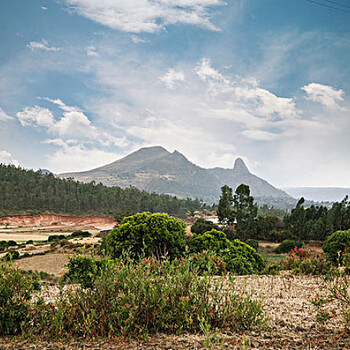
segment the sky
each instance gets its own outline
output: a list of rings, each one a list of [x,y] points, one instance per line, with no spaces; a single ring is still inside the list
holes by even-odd
[[[171,152],[178,150],[192,162],[206,168],[217,167],[232,168],[236,157],[242,157],[252,172],[279,187],[306,186],[329,186],[350,187],[350,1],[301,0],[13,0],[1,0],[0,9],[0,163],[11,163],[29,169],[48,169],[55,173],[89,170],[114,161],[142,147],[159,145]]]

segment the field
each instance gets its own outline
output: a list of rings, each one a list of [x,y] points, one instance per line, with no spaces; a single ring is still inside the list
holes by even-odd
[[[75,340],[57,343],[53,342],[35,342],[17,339],[0,338],[0,349],[129,349],[171,349],[175,350],[186,349],[202,349],[206,348],[219,349],[350,349],[350,340],[343,331],[340,315],[336,316],[328,326],[322,329],[317,323],[315,309],[309,300],[317,295],[326,296],[323,279],[319,277],[294,275],[288,272],[282,272],[278,276],[268,275],[237,276],[235,279],[236,287],[239,291],[244,290],[252,292],[253,298],[263,300],[266,313],[269,319],[267,327],[261,330],[233,334],[229,332],[211,332],[207,334],[191,335],[187,334],[171,335],[162,334],[149,336],[146,340],[115,339]],[[100,238],[96,237],[71,239],[68,246],[57,245],[53,247],[47,243],[35,243],[28,246],[28,252],[34,255],[16,261],[16,265],[23,270],[42,271],[51,275],[54,281],[64,274],[68,258],[84,247],[92,247],[100,242]],[[25,241],[29,239],[42,240],[53,234],[71,233],[76,230],[89,228],[94,232],[98,232],[99,226],[85,223],[80,224],[70,224],[27,226],[8,225],[2,230],[0,238],[9,237],[17,241]],[[42,296],[47,300],[54,301],[58,293],[58,285],[50,282],[42,290]],[[278,261],[281,257],[272,253],[276,245],[272,243],[263,243],[262,247],[265,256],[272,260]]]

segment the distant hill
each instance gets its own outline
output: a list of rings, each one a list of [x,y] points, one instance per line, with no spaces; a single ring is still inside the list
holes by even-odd
[[[140,191],[134,187],[122,189],[116,186],[110,187],[88,183],[77,182],[71,179],[59,179],[51,173],[45,174],[40,171],[27,170],[11,165],[0,164],[0,215],[53,213],[75,215],[95,215],[112,216],[117,213],[122,214],[130,214],[143,211],[158,212],[163,212],[181,217],[186,217],[187,213],[202,209],[202,204],[197,200],[181,200],[174,197],[162,194],[151,194],[145,191]]]
[[[288,194],[296,198],[304,197],[306,199],[318,202],[336,202],[336,201],[340,202],[347,194],[350,198],[350,188],[330,187],[289,187],[284,189]]]
[[[250,173],[242,159],[236,159],[233,169],[216,168],[212,169],[204,169],[192,163],[183,155],[177,151],[171,153],[162,147],[150,147],[141,149],[123,158],[112,163],[89,171],[59,174],[59,176],[65,178],[71,177],[82,182],[89,182],[94,181],[109,186],[119,186],[123,188],[134,186],[141,190],[165,194],[175,195],[181,198],[199,198],[209,203],[218,201],[220,196],[222,186],[226,184],[234,189],[242,183],[249,185],[253,196],[258,200],[291,201],[294,205],[294,199],[283,191],[274,187],[264,180]]]

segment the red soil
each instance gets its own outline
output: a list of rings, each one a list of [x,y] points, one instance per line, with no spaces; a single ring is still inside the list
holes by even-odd
[[[41,215],[16,215],[12,216],[0,217],[0,225],[23,226],[48,226],[52,225],[75,226],[91,225],[99,229],[112,228],[115,224],[114,218],[93,216],[84,217],[80,217],[64,215],[48,214],[43,214]]]

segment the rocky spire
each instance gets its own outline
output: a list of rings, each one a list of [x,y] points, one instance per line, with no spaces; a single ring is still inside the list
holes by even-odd
[[[250,173],[248,169],[243,160],[244,159],[238,158],[235,161],[233,170],[240,173]]]

